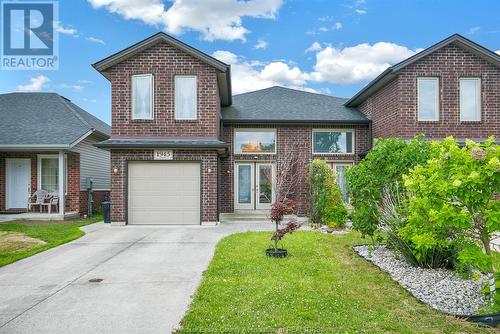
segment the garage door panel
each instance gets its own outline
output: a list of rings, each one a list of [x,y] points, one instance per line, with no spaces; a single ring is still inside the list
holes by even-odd
[[[200,164],[196,162],[167,162],[163,163],[141,162],[130,162],[128,177],[128,196],[129,200],[128,213],[128,224],[200,224]]]

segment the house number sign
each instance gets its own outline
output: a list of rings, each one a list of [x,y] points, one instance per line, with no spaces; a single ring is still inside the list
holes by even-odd
[[[154,150],[154,160],[173,160],[173,151],[171,150]]]

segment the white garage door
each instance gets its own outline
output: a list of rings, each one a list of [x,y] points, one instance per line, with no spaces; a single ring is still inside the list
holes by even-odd
[[[128,169],[128,224],[200,224],[200,164],[196,162],[130,162]]]

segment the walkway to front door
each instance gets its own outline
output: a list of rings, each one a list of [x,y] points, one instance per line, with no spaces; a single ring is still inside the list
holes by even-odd
[[[275,178],[275,167],[273,163],[255,162],[237,162],[235,165],[235,210],[262,210],[269,209],[273,201],[274,197],[273,183]]]

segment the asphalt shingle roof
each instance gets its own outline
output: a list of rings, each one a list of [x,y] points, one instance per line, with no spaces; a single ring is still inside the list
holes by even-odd
[[[222,118],[224,122],[253,122],[257,121],[264,122],[342,122],[368,123],[368,119],[360,112],[355,108],[347,107],[343,105],[348,99],[313,93],[292,89],[276,86],[269,88],[233,96],[233,105],[222,108]]]
[[[0,145],[69,145],[93,129],[105,135],[110,136],[111,127],[105,123],[63,97],[55,93],[38,93],[16,93],[0,94]]]

